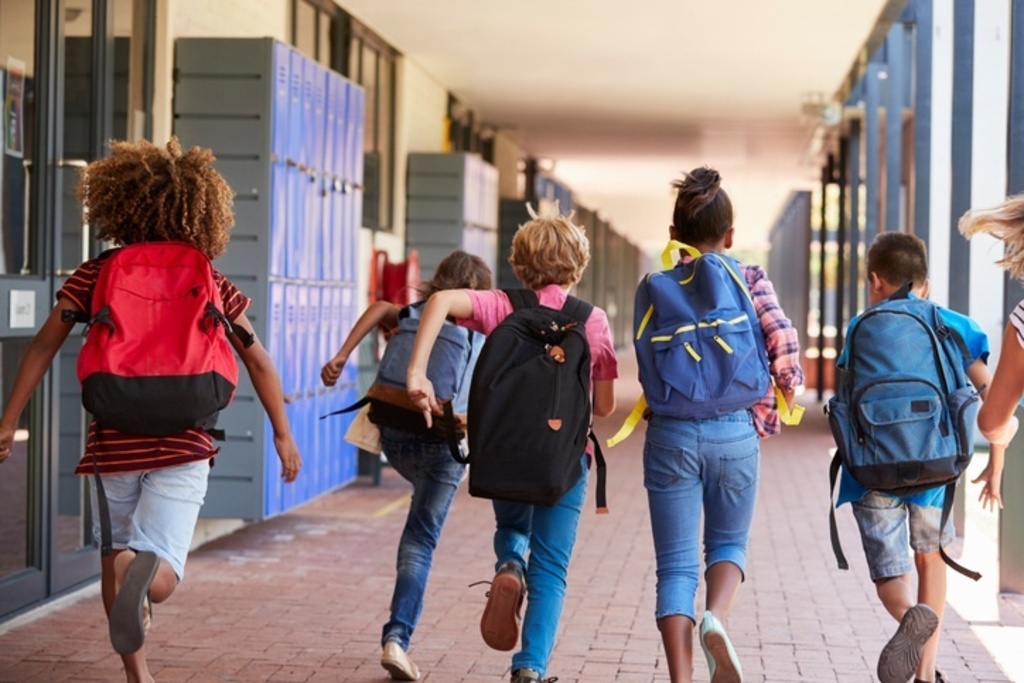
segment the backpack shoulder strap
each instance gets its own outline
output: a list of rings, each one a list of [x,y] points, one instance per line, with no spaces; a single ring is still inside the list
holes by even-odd
[[[581,324],[585,324],[589,318],[594,308],[592,304],[576,297],[569,295],[562,307],[561,311]]]
[[[514,311],[526,308],[531,308],[539,306],[539,300],[534,290],[518,288],[520,289],[501,289],[508,297],[513,306]]]

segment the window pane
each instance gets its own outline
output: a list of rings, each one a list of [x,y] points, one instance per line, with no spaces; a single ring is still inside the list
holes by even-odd
[[[366,152],[377,152],[377,104],[378,100],[377,83],[378,56],[370,47],[364,46],[362,52],[362,71],[359,83],[365,88],[365,132],[364,143]]]
[[[393,61],[381,55],[378,63],[379,67],[378,99],[379,106],[376,114],[377,140],[377,150],[380,158],[379,193],[380,207],[379,211],[381,227],[391,227],[391,190],[393,141],[391,137],[393,109],[392,98],[393,76],[394,65]]]
[[[0,274],[17,274],[31,270],[29,227],[30,219],[27,198],[31,180],[32,144],[34,113],[34,68],[35,0],[0,0],[0,92],[3,98],[3,135],[0,141]]]
[[[3,474],[0,478],[0,579],[30,566],[31,560],[29,550],[29,499],[30,481],[28,417],[31,413],[31,405],[24,411],[19,421],[11,456],[3,465]],[[28,340],[0,341],[0,383],[5,397],[9,394],[20,359],[28,344]]]

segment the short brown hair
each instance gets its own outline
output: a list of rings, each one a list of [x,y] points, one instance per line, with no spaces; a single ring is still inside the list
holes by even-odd
[[[870,247],[867,258],[867,271],[874,273],[891,285],[900,287],[911,281],[913,288],[922,285],[928,278],[927,250],[924,242],[915,235],[901,232],[884,232],[877,235]]]
[[[479,257],[460,250],[455,250],[441,261],[437,267],[434,276],[431,280],[422,283],[420,291],[425,298],[439,291],[453,289],[465,289],[486,290],[492,288],[492,273],[487,264]]]
[[[572,223],[570,215],[559,215],[551,217],[537,217],[520,226],[513,238],[509,261],[517,278],[526,286],[532,289],[538,289],[549,284],[568,285],[578,281],[590,261],[590,245],[583,228]]]
[[[83,171],[76,193],[88,213],[87,220],[97,226],[97,238],[123,245],[151,241],[182,241],[197,247],[212,259],[223,253],[229,240],[229,230],[234,225],[233,192],[221,174],[213,168],[214,156],[211,150],[194,147],[184,154],[177,138],[172,137],[163,149],[145,140],[135,143],[115,141],[110,144],[110,155],[89,164]]]

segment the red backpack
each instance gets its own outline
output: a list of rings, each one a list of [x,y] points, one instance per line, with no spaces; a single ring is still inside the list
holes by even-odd
[[[82,386],[82,403],[101,426],[127,433],[161,437],[192,429],[213,429],[219,412],[231,402],[238,380],[238,366],[227,333],[236,332],[224,314],[223,304],[210,259],[194,246],[179,242],[157,242],[129,245],[107,253],[94,290],[83,344],[76,367]],[[87,319],[83,313],[66,317],[70,320]],[[244,342],[247,346],[253,342],[246,332]]]

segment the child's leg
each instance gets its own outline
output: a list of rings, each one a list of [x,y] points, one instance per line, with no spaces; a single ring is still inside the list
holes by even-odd
[[[390,464],[407,480],[414,485],[412,499],[397,554],[396,568],[397,574],[391,602],[390,618],[382,631],[382,646],[389,640],[395,640],[404,651],[409,649],[410,639],[422,611],[424,596],[434,553],[444,523],[464,471],[464,466],[455,462],[448,451],[448,445],[424,444],[415,440],[396,442],[385,438],[382,443]]]
[[[644,484],[647,492],[657,569],[656,604],[655,615],[662,640],[671,682],[676,683],[689,683],[693,676],[693,631],[695,623],[694,602],[700,579],[699,541],[703,486],[701,479],[702,462],[693,445],[699,442],[699,426],[697,422],[655,417],[649,423],[644,450]]]
[[[921,659],[915,677],[924,681],[933,681],[937,662],[937,654],[946,597],[947,568],[939,552],[935,552],[914,554],[919,576],[918,602],[929,605],[939,618],[939,625],[922,649]]]
[[[916,675],[919,680],[934,681],[938,648],[947,590],[947,568],[939,553],[940,537],[941,509],[936,507],[924,507],[908,504],[910,537],[910,544],[915,553],[914,559],[918,574],[918,585],[917,602],[929,605],[938,617],[939,624],[923,648]],[[950,517],[941,533],[943,543],[949,545],[955,541],[955,530]]]
[[[116,582],[114,565],[117,557],[124,552],[116,549],[112,554],[101,558],[101,592],[104,608],[108,618],[116,596]],[[144,649],[141,649],[133,653],[121,656],[128,683],[149,683],[154,680],[148,670]]]
[[[563,605],[567,582],[567,570],[576,538],[579,520],[586,494],[587,472],[584,463],[584,471],[578,482],[553,506],[533,506],[529,559],[527,565],[527,600],[522,629],[522,648],[512,659],[512,671],[528,668],[545,675],[553,647]]]
[[[131,521],[141,490],[141,472],[132,474],[103,475],[105,494],[107,498],[110,517],[111,537],[114,549],[112,553],[101,557],[101,593],[104,609],[108,619],[117,594],[118,584],[115,566],[118,557],[124,553],[130,538]],[[144,650],[141,649],[133,653],[121,656],[128,683],[150,683],[153,679],[149,672]],[[91,496],[94,538],[99,540],[101,536],[100,514],[94,477],[90,476]]]

